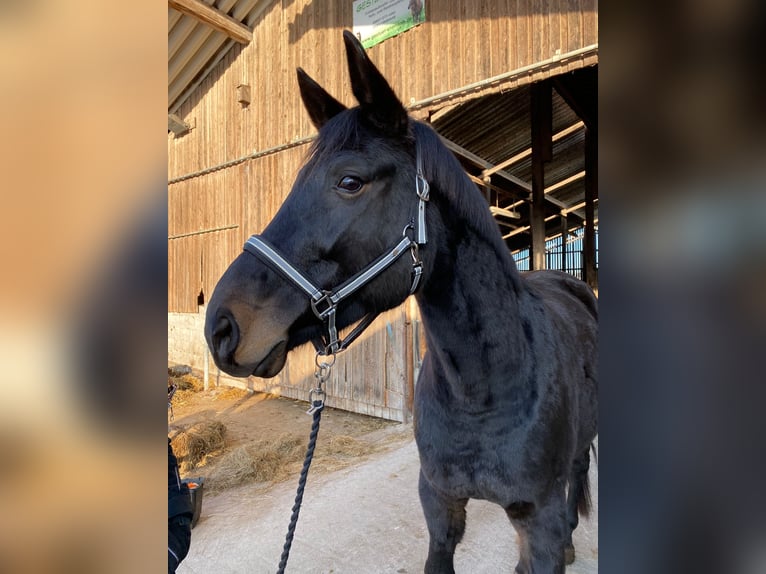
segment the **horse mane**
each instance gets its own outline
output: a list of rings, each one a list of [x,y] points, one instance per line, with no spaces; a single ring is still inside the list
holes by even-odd
[[[314,140],[309,148],[305,165],[310,169],[315,165],[321,164],[338,152],[346,150],[355,151],[361,150],[370,137],[364,128],[365,120],[361,107],[357,106],[342,111],[328,121],[319,131],[318,137]],[[388,146],[394,151],[394,144],[388,144],[386,138],[380,138],[379,143],[384,146]]]
[[[476,187],[467,176],[463,168],[450,150],[444,144],[437,133],[429,125],[419,121],[413,121],[412,124],[415,137],[418,143],[422,159],[424,175],[430,185],[432,198],[436,194],[445,199],[454,213],[467,225],[494,247],[500,259],[508,264],[508,274],[519,275],[514,261],[501,237],[496,223],[492,217],[485,201]]]

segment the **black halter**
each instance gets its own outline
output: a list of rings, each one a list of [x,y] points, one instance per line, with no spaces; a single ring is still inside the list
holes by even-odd
[[[311,341],[320,355],[332,355],[346,349],[377,317],[378,313],[368,313],[344,339],[339,340],[336,325],[336,313],[339,303],[378,276],[396,261],[409,249],[412,256],[412,282],[410,290],[411,295],[417,290],[422,272],[422,263],[419,257],[418,247],[427,243],[425,216],[425,206],[429,198],[430,187],[423,174],[419,149],[416,144],[416,192],[418,199],[417,214],[404,228],[401,240],[392,248],[379,257],[362,270],[335,288],[324,290],[317,287],[302,273],[279,253],[277,249],[258,235],[251,236],[244,245],[244,250],[254,255],[280,273],[309,297],[312,309],[317,318],[323,323],[325,331],[319,340]]]

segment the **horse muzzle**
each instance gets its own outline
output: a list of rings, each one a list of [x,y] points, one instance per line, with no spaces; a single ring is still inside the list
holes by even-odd
[[[221,370],[235,377],[247,377],[251,375],[266,378],[270,378],[278,374],[285,364],[287,353],[287,336],[265,337],[264,333],[280,333],[279,329],[275,330],[269,321],[260,321],[255,317],[246,317],[237,319],[237,315],[243,315],[227,307],[210,305],[208,309],[205,327],[205,336],[215,363]]]

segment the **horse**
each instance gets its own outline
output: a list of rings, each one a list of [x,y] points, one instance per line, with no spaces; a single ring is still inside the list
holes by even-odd
[[[343,32],[351,84],[358,105],[346,108],[299,67],[297,73],[301,99],[318,133],[287,197],[261,235],[253,235],[219,280],[206,310],[205,336],[217,366],[233,376],[273,377],[282,370],[289,350],[313,340],[321,354],[332,356],[348,344],[338,336],[340,330],[401,304],[414,291],[426,333],[427,349],[414,391],[414,433],[420,460],[418,491],[429,535],[425,573],[453,573],[454,552],[465,531],[467,500],[483,498],[502,506],[519,536],[518,574],[562,573],[574,559],[572,532],[590,507],[588,476],[591,447],[597,433],[597,300],[587,284],[561,271],[538,271],[520,275],[482,195],[432,128],[409,117],[398,97],[351,32]]]
[[[408,9],[410,10],[413,22],[417,23],[425,19],[422,13],[423,9],[423,0],[410,0],[408,5]]]

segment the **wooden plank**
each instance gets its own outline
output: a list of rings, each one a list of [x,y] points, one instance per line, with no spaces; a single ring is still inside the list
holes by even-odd
[[[598,17],[597,0],[581,0],[582,26],[583,34],[585,42],[598,42],[598,25]]]
[[[463,84],[472,83],[483,77],[480,73],[483,59],[488,58],[488,47],[485,40],[486,30],[483,29],[482,22],[480,18],[480,0],[474,0],[463,3],[464,15],[459,24],[460,32],[463,39],[463,53],[462,57],[463,75]]]
[[[444,39],[448,42],[450,73],[443,81],[450,89],[460,86],[465,85],[464,62],[466,56],[465,51],[465,45],[466,41],[460,25],[464,21],[465,15],[465,4],[467,3],[462,0],[450,0],[450,20],[456,23],[449,26],[449,35]]]
[[[188,15],[204,23],[225,34],[239,43],[247,44],[251,42],[253,35],[252,30],[243,24],[217,9],[199,0],[168,0],[168,6],[178,11]]]
[[[491,48],[490,57],[490,71],[488,75],[493,76],[502,73],[510,68],[509,50],[508,39],[510,33],[508,24],[509,20],[506,16],[508,9],[506,0],[496,1],[492,0],[487,7],[490,26],[490,44]]]

